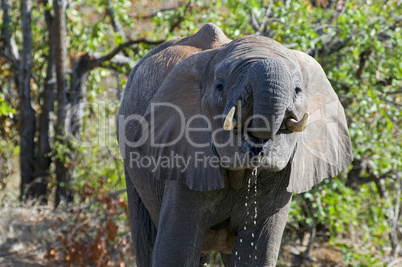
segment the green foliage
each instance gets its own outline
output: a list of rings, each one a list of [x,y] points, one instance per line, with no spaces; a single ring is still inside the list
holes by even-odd
[[[384,248],[388,245],[386,236],[389,234],[389,226],[387,222],[386,205],[384,200],[371,197],[377,195],[376,188],[371,184],[367,184],[360,187],[357,192],[348,187],[338,178],[325,180],[313,190],[302,195],[295,195],[293,201],[289,218],[289,221],[295,223],[304,222],[311,226],[312,224],[312,215],[316,218],[318,224],[328,225],[330,234],[330,242],[342,248],[346,262],[354,266],[358,263],[365,263],[372,267],[374,263],[379,263],[385,252],[381,250],[377,251],[377,247]],[[306,214],[303,210],[306,199],[312,201],[312,214]],[[339,241],[345,238],[351,239],[351,243],[343,243]],[[375,247],[377,252],[371,252]]]
[[[2,93],[0,93],[0,116],[5,116],[10,118],[14,118],[13,117],[15,113],[15,109],[9,105],[9,104],[5,102],[5,95]]]
[[[286,3],[279,1],[273,1],[267,27],[264,34],[292,48],[310,53],[321,63],[346,109],[356,165],[357,169],[361,160],[369,165],[358,174],[362,180],[383,175],[389,173],[382,184],[369,183],[351,188],[347,186],[353,177],[345,175],[325,181],[303,196],[295,196],[289,221],[294,223],[305,222],[311,226],[312,222],[311,214],[305,214],[302,208],[305,204],[305,199],[309,199],[312,203],[313,216],[317,218],[317,223],[329,226],[332,243],[338,238],[354,238],[355,245],[343,247],[346,262],[354,265],[359,264],[373,266],[378,265],[385,254],[383,248],[389,245],[389,207],[399,199],[394,199],[396,188],[392,170],[402,170],[401,151],[401,140],[402,112],[400,98],[402,85],[401,64],[401,38],[401,7],[396,1],[373,1],[371,5],[362,5],[354,1],[347,2],[343,10],[336,11],[335,8],[325,8],[313,7],[308,1],[290,1]],[[241,2],[232,3],[228,0],[227,4],[233,11],[239,8],[243,10],[237,17],[239,23],[236,27],[246,34],[250,33],[247,10]],[[257,23],[261,23],[268,7],[267,3],[251,1],[247,7],[255,14]],[[389,199],[381,198],[378,190],[385,190],[391,193]]]
[[[6,186],[10,176],[14,171],[11,163],[13,158],[18,154],[19,146],[10,146],[9,141],[17,141],[12,138],[7,138],[11,135],[15,134],[16,130],[13,126],[13,122],[15,119],[15,115],[16,111],[9,103],[6,99],[5,94],[0,93],[0,189],[4,189]]]
[[[103,179],[109,188],[120,189],[125,187],[124,170],[120,154],[115,136],[115,115],[118,109],[117,103],[105,104],[108,102],[101,102],[90,106],[95,109],[96,114],[86,116],[89,120],[85,122],[84,126],[90,129],[83,132],[80,140],[86,142],[85,145],[77,146],[77,153],[76,166],[74,176],[77,182],[76,187],[80,188],[87,183],[98,184],[99,179]]]

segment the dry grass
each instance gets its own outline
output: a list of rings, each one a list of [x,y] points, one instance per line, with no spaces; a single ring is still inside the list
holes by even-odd
[[[106,205],[98,202],[96,206],[92,206],[86,210],[75,212],[62,207],[55,210],[49,206],[41,206],[34,203],[24,204],[19,203],[16,194],[11,194],[9,190],[6,197],[4,191],[0,191],[0,266],[76,266],[125,266],[123,265],[133,266],[134,259],[132,253],[128,233],[128,227],[125,222],[120,222],[116,216],[112,216],[109,211],[119,213],[125,209],[113,204],[119,200],[110,200],[107,204],[115,210],[105,210]],[[105,199],[109,196],[104,192]]]
[[[41,218],[51,211],[47,207],[31,206],[22,206],[18,204],[6,203],[0,209],[0,266],[47,266],[44,257],[46,250],[44,244],[51,241],[52,233],[51,221],[44,222]]]
[[[4,192],[0,192],[0,241],[0,266],[12,267],[68,266],[64,258],[56,257],[67,248],[63,244],[64,240],[75,241],[73,232],[80,228],[83,222],[89,222],[85,229],[95,234],[100,232],[101,216],[95,211],[80,214],[68,212],[62,209],[54,210],[47,206],[39,206],[34,203],[22,204],[17,201],[16,194],[9,191],[6,197]],[[300,244],[289,239],[282,244],[281,253],[282,255],[278,266],[346,266],[341,249],[322,240],[317,240],[307,260],[302,261],[300,255],[305,251],[307,241]],[[126,252],[132,247],[113,241],[117,248],[108,250],[107,254],[102,254],[103,257],[110,257],[113,261],[108,261],[108,266],[117,266],[113,260],[122,259],[127,266],[135,266],[132,254]],[[79,245],[86,247],[95,245],[93,235]],[[396,259],[388,266],[402,266],[402,260]],[[119,225],[118,228],[128,232],[127,226]],[[53,249],[57,253],[52,257],[48,257]],[[76,263],[70,266],[87,266],[89,265]],[[218,262],[209,266],[222,266]],[[67,235],[60,234],[67,229]],[[75,223],[79,217],[81,223]],[[122,240],[121,236],[113,240]],[[127,258],[121,258],[121,253]],[[102,235],[107,237],[107,232]],[[304,238],[308,240],[308,235]],[[60,241],[60,237],[65,238]]]

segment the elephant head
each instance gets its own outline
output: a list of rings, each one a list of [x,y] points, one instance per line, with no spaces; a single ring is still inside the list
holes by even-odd
[[[150,136],[137,148],[141,155],[150,155],[154,159],[172,159],[179,155],[182,160],[171,164],[160,165],[151,170],[157,178],[183,182],[192,190],[213,190],[223,188],[224,184],[222,173],[224,169],[234,170],[255,168],[264,169],[271,172],[278,172],[290,164],[291,169],[287,191],[300,193],[306,191],[323,179],[335,175],[349,164],[352,157],[350,139],[343,109],[322,68],[314,59],[304,53],[288,49],[271,39],[260,36],[245,36],[218,47],[193,54],[177,64],[167,76],[154,96],[143,117],[141,135]]]

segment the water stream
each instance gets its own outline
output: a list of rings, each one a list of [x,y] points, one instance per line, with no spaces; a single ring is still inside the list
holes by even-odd
[[[247,191],[245,205],[247,211],[246,214],[246,219],[245,224],[243,230],[246,231],[248,226],[249,226],[249,218],[250,220],[251,218],[250,223],[252,223],[251,229],[253,229],[257,224],[257,216],[258,212],[257,203],[257,182],[258,172],[257,167],[255,167],[252,172],[251,177],[248,178],[247,187]],[[257,243],[256,236],[252,230],[251,235],[250,244],[256,251],[257,249]],[[251,184],[252,178],[254,181],[254,193],[252,196],[251,191]],[[239,254],[237,250],[235,252],[235,256],[238,256],[238,260],[241,261],[241,255],[237,255]],[[254,214],[250,216],[250,209],[252,212],[252,206],[254,206]],[[252,256],[250,253],[247,257],[251,260]],[[243,244],[243,239],[240,239],[239,242]],[[249,205],[249,201],[251,198],[252,200],[250,203],[252,205]],[[255,255],[254,258],[257,259],[257,255]]]

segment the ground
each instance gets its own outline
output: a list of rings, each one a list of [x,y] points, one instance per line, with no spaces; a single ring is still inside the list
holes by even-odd
[[[2,215],[0,221],[0,266],[9,266],[16,267],[20,266],[35,267],[59,265],[58,261],[54,259],[49,259],[45,256],[49,253],[49,247],[57,235],[55,230],[69,218],[68,213],[57,212],[48,207],[38,206],[24,206],[9,203],[2,206],[0,212]],[[328,244],[317,243],[310,254],[311,260],[303,266],[346,266],[342,259],[342,254],[339,249]],[[304,251],[306,247],[302,245],[284,245],[282,248],[286,266],[301,266],[300,261],[297,255]],[[126,262],[127,266],[133,263],[131,258]],[[215,263],[210,266],[220,266]],[[114,264],[109,265],[114,266]]]
[[[17,194],[4,196],[0,194],[0,266],[9,267],[74,266],[134,266],[134,257],[131,252],[132,248],[130,244],[128,224],[109,224],[105,216],[103,222],[96,209],[88,212],[75,212],[70,209],[61,208],[56,210],[48,206],[41,206],[34,203],[20,204],[17,200]],[[310,235],[305,232],[303,240],[299,241],[289,235],[284,235],[280,258],[277,266],[347,266],[344,260],[344,256],[340,248],[321,238],[317,237],[308,260],[304,260],[301,256],[306,249]],[[389,262],[388,267],[402,266],[402,257]],[[114,233],[115,237],[109,244],[106,239],[114,228],[119,229],[119,234]],[[213,262],[219,262],[219,255],[213,253],[211,266],[222,266]],[[94,259],[102,259],[96,264],[90,257],[91,252]],[[94,264],[86,264],[80,259],[84,259]],[[341,242],[352,242],[346,239]],[[80,255],[78,250],[84,251]],[[80,230],[83,234],[77,234]],[[66,263],[70,259],[70,264]]]

